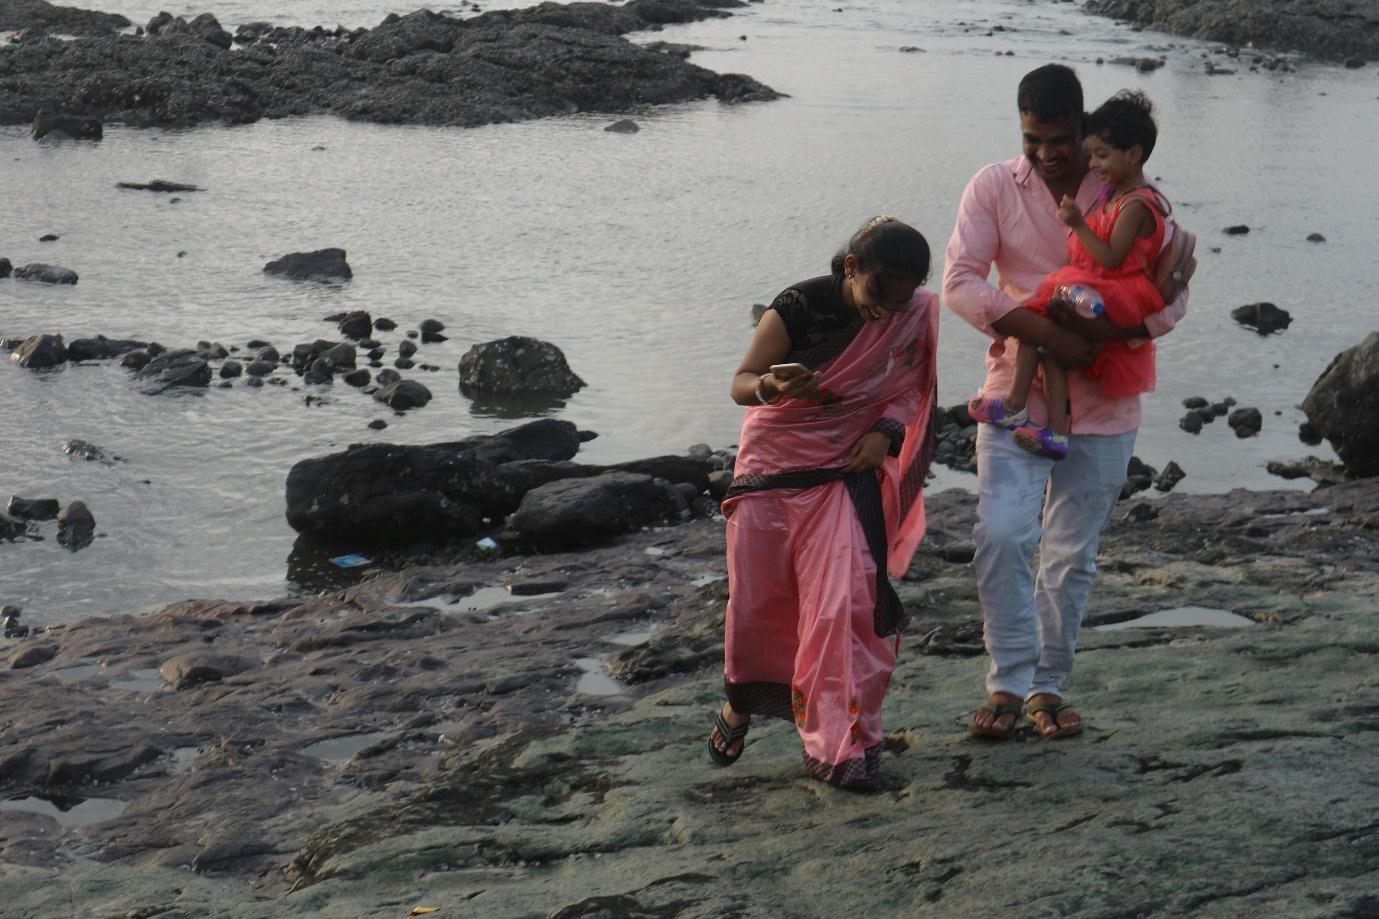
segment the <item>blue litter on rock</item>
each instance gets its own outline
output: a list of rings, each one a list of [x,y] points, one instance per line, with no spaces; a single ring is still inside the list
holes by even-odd
[[[331,558],[328,560],[338,567],[346,569],[360,567],[368,564],[372,561],[367,557],[359,554],[350,554]]]

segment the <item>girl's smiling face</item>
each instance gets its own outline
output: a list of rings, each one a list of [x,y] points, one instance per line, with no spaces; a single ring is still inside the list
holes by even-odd
[[[1112,187],[1118,186],[1127,178],[1137,174],[1142,160],[1141,147],[1137,144],[1125,151],[1112,146],[1096,135],[1089,135],[1084,140],[1084,148],[1088,158],[1088,169],[1096,176],[1103,186]]]

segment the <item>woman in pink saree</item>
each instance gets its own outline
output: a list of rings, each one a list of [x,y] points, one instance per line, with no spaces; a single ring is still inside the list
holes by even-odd
[[[934,395],[938,304],[935,296],[919,288],[929,274],[930,250],[921,233],[893,218],[881,217],[867,223],[833,260],[832,274],[787,287],[763,316],[731,387],[734,400],[747,406],[732,485],[726,499],[729,598],[725,626],[725,678],[727,702],[715,717],[709,753],[722,766],[740,758],[751,714],[792,719],[801,737],[806,773],[830,784],[859,789],[877,788],[883,736],[880,710],[895,661],[905,615],[887,576],[904,573],[924,530],[922,489],[933,447],[930,413]]]

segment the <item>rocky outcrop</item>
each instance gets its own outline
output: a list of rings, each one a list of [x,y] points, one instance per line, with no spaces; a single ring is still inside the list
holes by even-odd
[[[11,123],[29,121],[41,106],[140,126],[251,122],[258,119],[321,114],[371,122],[471,126],[590,111],[609,112],[715,96],[726,103],[777,98],[777,93],[744,75],[712,73],[673,54],[643,47],[622,37],[629,32],[726,14],[726,0],[634,0],[622,6],[601,3],[543,4],[527,10],[494,10],[464,20],[423,10],[404,16],[390,15],[373,30],[315,29],[245,26],[237,34],[238,45],[227,50],[222,31],[211,22],[194,20],[180,27],[159,17],[156,35],[85,38],[70,42],[48,39],[27,40],[7,49],[0,61],[0,99],[7,100],[0,115]]]
[[[266,273],[293,279],[326,282],[344,281],[352,278],[353,273],[346,259],[346,251],[339,248],[327,248],[309,252],[290,253],[266,264],[262,270]]]
[[[172,387],[208,387],[213,376],[210,367],[206,360],[193,350],[182,349],[165,352],[152,359],[134,374],[135,378],[155,381],[163,385],[159,391]]]
[[[1091,0],[1083,7],[1086,11],[1132,22],[1139,26],[1238,46],[1263,47],[1300,52],[1331,61],[1379,59],[1379,5],[1339,0],[1158,0]]]
[[[666,481],[643,474],[628,472],[609,472],[595,477],[559,480],[534,488],[524,496],[520,505],[508,520],[507,529],[522,541],[538,545],[587,545],[655,523],[675,520],[688,513],[684,499]]]
[[[103,125],[100,117],[66,115],[40,109],[33,117],[31,127],[31,135],[35,141],[46,139],[57,140],[101,140],[103,136]]]
[[[1340,353],[1314,383],[1302,404],[1310,425],[1329,441],[1349,472],[1358,476],[1379,476],[1379,331],[1370,334],[1358,345]]]
[[[25,280],[58,285],[74,285],[78,283],[79,277],[75,271],[63,267],[41,263],[31,263],[13,270],[13,277],[18,280]]]
[[[64,508],[57,517],[58,529],[57,540],[59,544],[73,551],[86,547],[94,540],[95,518],[86,505],[80,501],[73,501]]]
[[[112,359],[148,347],[148,342],[133,340],[112,340],[98,334],[95,338],[75,339],[68,346],[68,358],[73,361]]]
[[[9,356],[22,366],[34,369],[41,369],[54,367],[66,362],[68,358],[68,352],[61,335],[39,335],[28,338]]]
[[[56,499],[26,499],[16,495],[9,498],[5,508],[6,513],[15,518],[25,520],[49,520],[57,517],[60,509],[60,502]]]
[[[0,7],[0,32],[24,32],[26,39],[46,33],[83,36],[107,35],[133,25],[126,17],[116,14],[84,10],[64,5],[56,5],[40,0],[6,0]]]
[[[504,339],[474,345],[462,357],[459,363],[460,387],[463,393],[491,398],[538,395],[569,396],[586,384],[571,371],[563,353],[553,344],[529,337],[512,336]]]
[[[387,444],[354,445],[342,453],[301,461],[292,467],[286,481],[286,519],[295,530],[345,540],[404,543],[474,534],[483,526],[483,518],[500,519],[515,510],[531,482],[531,471],[516,460],[566,461],[576,454],[582,437],[572,423],[543,419],[491,436],[480,436],[453,443],[418,446]]]

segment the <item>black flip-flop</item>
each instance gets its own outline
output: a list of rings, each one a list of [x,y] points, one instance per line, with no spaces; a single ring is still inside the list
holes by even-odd
[[[709,739],[709,749],[712,760],[715,764],[725,767],[734,764],[740,757],[745,747],[745,740],[750,724],[750,720],[735,727],[729,726],[720,709],[715,715],[713,724],[718,733],[724,740],[724,750],[720,749],[714,745],[712,735]],[[744,741],[736,754],[730,754],[724,751],[731,749],[739,739]]]

